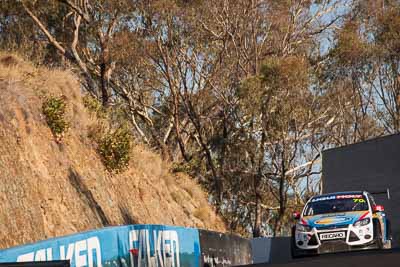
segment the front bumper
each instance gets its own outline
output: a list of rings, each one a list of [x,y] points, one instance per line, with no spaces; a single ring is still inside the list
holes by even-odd
[[[356,250],[377,248],[373,236],[373,225],[371,223],[365,226],[355,227],[352,225],[347,225],[340,227],[326,227],[314,228],[309,232],[305,232],[295,231],[295,244],[298,251],[303,251],[305,254],[310,253],[324,253]]]

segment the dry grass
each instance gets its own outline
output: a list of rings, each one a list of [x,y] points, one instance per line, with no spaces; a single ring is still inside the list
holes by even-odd
[[[183,194],[182,195],[182,191],[173,191],[171,194],[172,197],[176,203],[182,206],[184,206],[186,200]]]
[[[204,191],[203,193],[198,185],[199,184],[191,183],[182,183],[181,186],[190,196],[190,197],[195,199],[200,197],[198,196],[202,195],[203,197],[204,193]]]
[[[196,209],[193,215],[203,221],[207,221],[205,220],[209,219],[209,209],[208,209],[205,207],[200,207]]]
[[[170,164],[161,160],[160,156],[138,144],[132,149],[131,164],[124,173],[111,175],[104,168],[92,142],[88,135],[96,121],[84,107],[79,84],[73,74],[67,71],[38,68],[14,55],[0,53],[0,223],[0,248],[6,247],[105,226],[132,223],[152,223],[198,227],[215,230],[226,231],[222,221],[208,204],[206,195],[199,186],[189,177],[180,174],[176,176],[170,173]],[[44,95],[65,96],[68,103],[65,115],[70,127],[61,144],[55,141],[41,111]]]

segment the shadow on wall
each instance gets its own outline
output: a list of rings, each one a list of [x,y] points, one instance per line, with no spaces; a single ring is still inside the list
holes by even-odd
[[[71,185],[72,185],[80,197],[90,208],[93,212],[96,218],[98,219],[102,226],[109,226],[110,224],[109,220],[108,219],[103,210],[94,197],[91,191],[90,190],[83,181],[83,179],[79,173],[72,168],[70,168],[68,177]]]
[[[255,238],[251,240],[252,252],[252,258],[254,264],[261,263],[287,263],[291,261],[290,243],[291,237],[276,237],[274,238],[264,237],[262,238]]]

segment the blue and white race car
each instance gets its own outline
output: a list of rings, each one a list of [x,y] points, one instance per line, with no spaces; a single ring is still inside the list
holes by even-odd
[[[301,214],[297,212],[293,213],[297,223],[292,229],[292,238],[291,251],[293,257],[341,251],[347,251],[365,249],[386,249],[391,248],[391,234],[390,223],[384,211],[383,206],[376,204],[372,195],[365,191],[358,191],[354,192],[343,192],[320,195],[312,197],[306,204]]]

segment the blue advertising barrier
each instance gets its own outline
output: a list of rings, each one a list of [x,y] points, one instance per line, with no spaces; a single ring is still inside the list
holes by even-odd
[[[0,250],[0,262],[19,262],[38,261],[61,260],[70,260],[71,267],[95,266],[104,267],[112,266],[119,267],[181,267],[198,267],[200,263],[200,256],[199,231],[196,229],[170,226],[156,225],[129,225],[125,226],[110,227],[47,240],[31,244]]]

